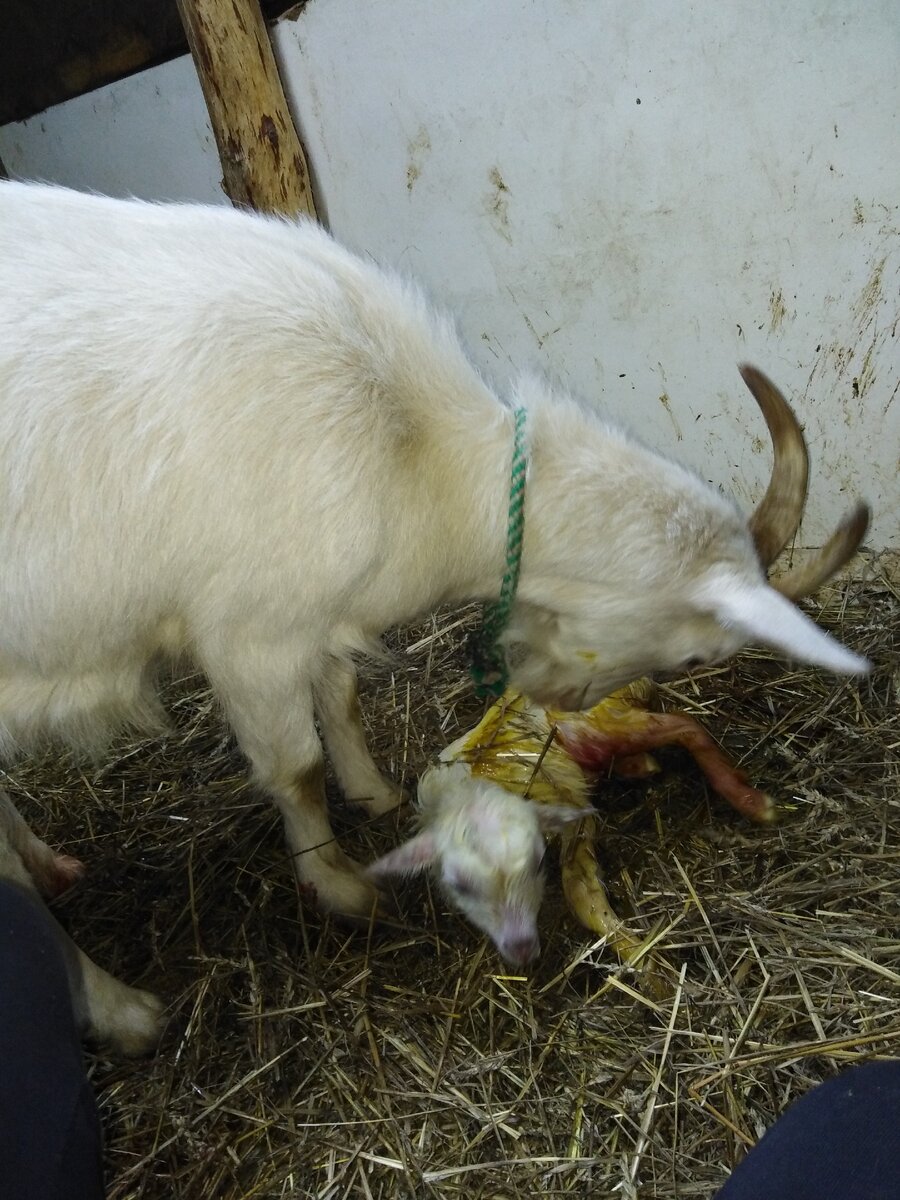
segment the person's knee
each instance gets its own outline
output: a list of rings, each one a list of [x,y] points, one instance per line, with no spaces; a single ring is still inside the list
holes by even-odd
[[[0,1141],[3,1194],[25,1200],[97,1200],[102,1197],[101,1134],[93,1096],[85,1073],[79,1035],[76,1026],[61,932],[37,895],[21,885],[0,879]]]
[[[900,1109],[900,1059],[852,1067],[814,1088],[788,1108],[735,1170],[715,1200],[843,1200],[851,1196],[864,1196],[869,1200],[887,1200],[896,1196],[896,1182],[900,1175],[900,1139],[897,1134],[897,1114]]]
[[[3,991],[3,1011],[0,1015],[5,1025],[13,1018],[27,1023],[38,1005],[44,1022],[52,1020],[64,1026],[73,1022],[69,977],[61,938],[53,918],[36,893],[8,880],[0,880],[0,977],[6,982]]]

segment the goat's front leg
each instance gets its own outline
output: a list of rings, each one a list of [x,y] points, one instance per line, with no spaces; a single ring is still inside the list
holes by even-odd
[[[337,843],[329,821],[324,786],[324,762],[314,717],[311,675],[298,660],[295,646],[246,644],[237,650],[232,642],[227,658],[204,653],[204,667],[213,686],[223,702],[242,748],[252,764],[256,781],[265,788],[281,811],[295,875],[301,886],[311,889],[324,910],[355,917],[369,918],[379,899],[375,887],[362,876],[361,868],[345,855]]]
[[[111,1047],[120,1054],[131,1057],[144,1055],[152,1051],[159,1040],[162,1028],[164,1006],[161,1000],[151,993],[122,983],[100,967],[60,928],[59,935],[62,941],[68,969],[76,1021],[83,1035]]]
[[[328,660],[317,681],[315,689],[316,710],[319,718],[326,749],[339,784],[346,798],[362,805],[373,815],[379,815],[396,808],[402,799],[402,792],[378,770],[367,747],[358,697],[356,669],[351,661],[334,656]]]
[[[70,855],[57,853],[35,835],[13,804],[8,795],[0,788],[0,838],[6,837],[9,846],[20,858],[37,889],[44,896],[51,899],[63,893],[83,876],[85,868],[81,861]]]

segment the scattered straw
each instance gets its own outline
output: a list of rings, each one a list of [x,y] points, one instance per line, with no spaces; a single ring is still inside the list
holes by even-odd
[[[199,681],[182,679],[167,694],[176,732],[165,740],[132,745],[96,771],[53,756],[11,771],[8,786],[39,833],[87,861],[89,877],[60,907],[61,918],[89,953],[124,979],[156,989],[171,1003],[168,1030],[157,1057],[138,1064],[90,1060],[106,1131],[110,1200],[421,1197],[508,1200],[529,1196],[708,1197],[786,1103],[838,1069],[867,1057],[900,1054],[900,801],[896,696],[900,603],[890,581],[876,579],[835,588],[817,616],[878,665],[871,680],[844,682],[810,670],[791,669],[759,651],[665,687],[666,702],[696,714],[785,810],[775,827],[752,827],[710,794],[688,758],[664,755],[667,770],[648,784],[605,784],[598,802],[606,816],[599,844],[615,907],[679,974],[675,996],[659,1005],[640,993],[640,981],[569,917],[553,879],[542,918],[543,957],[527,978],[506,972],[486,943],[420,881],[398,890],[403,919],[384,928],[352,933],[299,901],[274,811],[245,782],[242,760]],[[445,614],[393,640],[394,664],[369,670],[363,701],[372,746],[385,769],[407,783],[480,714],[466,679],[461,647],[474,613]],[[335,823],[344,846],[361,860],[394,845],[410,813],[369,824],[335,804]]]

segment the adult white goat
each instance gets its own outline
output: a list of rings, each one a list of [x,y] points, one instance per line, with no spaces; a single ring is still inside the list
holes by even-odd
[[[159,657],[188,653],[208,676],[260,781],[281,808],[298,875],[331,911],[369,913],[376,891],[334,842],[324,802],[322,758],[314,712],[343,792],[377,814],[397,801],[365,747],[356,701],[354,655],[373,647],[381,631],[447,602],[497,596],[504,560],[513,415],[471,366],[449,322],[435,314],[412,286],[343,250],[318,227],[220,208],[121,201],[38,185],[2,183],[0,198],[0,742],[11,753],[43,730],[94,745],[116,725],[159,723],[152,670]],[[643,673],[719,658],[751,639],[766,642],[798,659],[851,673],[866,667],[766,584],[763,568],[780,549],[803,498],[776,394],[759,375],[748,377],[776,437],[776,467],[767,499],[748,526],[732,503],[694,475],[605,424],[594,412],[528,378],[514,385],[514,403],[527,409],[530,458],[521,582],[508,633],[513,681],[538,701],[579,708]]]

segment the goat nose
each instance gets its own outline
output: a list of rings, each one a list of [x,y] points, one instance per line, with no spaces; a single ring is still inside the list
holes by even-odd
[[[540,950],[539,936],[535,935],[518,935],[503,942],[500,947],[503,958],[512,965],[524,965],[533,961],[538,957]]]

